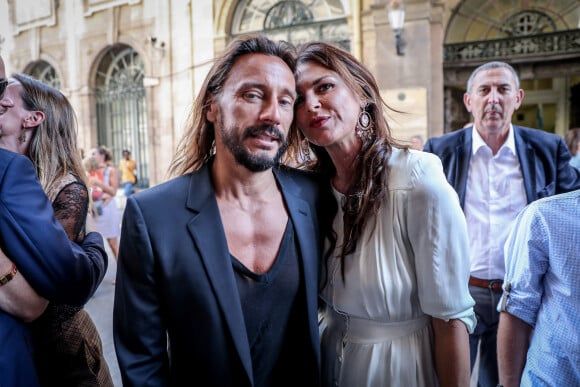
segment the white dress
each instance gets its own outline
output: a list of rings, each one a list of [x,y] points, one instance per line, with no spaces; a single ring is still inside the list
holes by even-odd
[[[120,236],[120,228],[121,216],[115,197],[114,197],[105,205],[101,199],[102,210],[102,214],[100,215],[93,216],[95,229],[105,238],[115,238]],[[110,172],[112,167],[108,166],[105,170],[103,177],[104,182],[106,185],[110,185]]]
[[[445,178],[440,161],[435,155],[416,151],[405,152],[395,148],[390,159],[389,192],[374,221],[366,227],[355,252],[346,258],[343,283],[340,260],[330,257],[327,270],[323,269],[321,297],[326,303],[320,315],[323,385],[348,387],[381,386],[427,387],[437,385],[433,356],[433,337],[429,316],[444,319],[461,319],[471,333],[475,325],[474,302],[468,291],[469,265],[469,252],[465,219],[456,194]],[[333,226],[339,237],[337,246],[341,246],[343,210],[339,210]],[[339,205],[345,196],[334,190]]]

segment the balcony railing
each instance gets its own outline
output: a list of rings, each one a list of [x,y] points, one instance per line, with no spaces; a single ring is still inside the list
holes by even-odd
[[[446,65],[451,65],[459,63],[487,61],[494,60],[506,60],[523,59],[535,57],[546,59],[552,56],[567,56],[576,54],[580,54],[580,29],[561,31],[537,35],[523,36],[482,41],[476,41],[448,44],[444,45],[444,61]]]

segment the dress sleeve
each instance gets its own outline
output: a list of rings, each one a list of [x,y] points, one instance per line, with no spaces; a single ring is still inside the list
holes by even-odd
[[[70,240],[77,242],[83,241],[86,221],[88,213],[88,191],[85,185],[79,182],[73,182],[62,188],[58,193],[52,204],[56,217],[62,225]]]
[[[474,302],[469,292],[468,285],[470,270],[470,263],[466,221],[456,193],[446,180],[440,161],[435,155],[423,154],[413,169],[414,186],[409,196],[408,208],[408,230],[415,261],[419,298],[422,309],[427,314],[443,320],[461,319],[466,325],[470,333],[474,330],[476,321],[473,309]]]

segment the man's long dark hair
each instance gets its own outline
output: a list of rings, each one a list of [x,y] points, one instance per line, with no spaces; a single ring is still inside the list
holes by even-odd
[[[223,54],[216,59],[207,76],[196,99],[192,110],[189,115],[186,127],[168,171],[170,176],[180,176],[198,169],[209,160],[215,151],[215,136],[214,125],[206,119],[207,109],[216,96],[220,94],[228,76],[237,59],[242,56],[250,54],[261,54],[278,57],[286,63],[292,72],[295,70],[296,54],[294,46],[284,41],[274,41],[262,35],[257,34],[241,37],[233,41],[227,48]]]

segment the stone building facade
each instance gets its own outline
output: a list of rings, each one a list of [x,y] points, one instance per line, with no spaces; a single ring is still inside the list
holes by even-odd
[[[462,105],[464,86],[471,69],[480,64],[495,59],[509,61],[519,71],[526,94],[523,105],[514,117],[515,123],[540,128],[563,135],[570,126],[580,126],[580,2],[573,0],[546,1],[542,0],[508,1],[496,0],[125,0],[0,0],[0,50],[10,72],[25,72],[57,87],[69,98],[77,113],[81,148],[86,150],[96,145],[108,145],[118,162],[123,148],[129,148],[139,163],[139,182],[144,188],[162,182],[191,106],[214,56],[222,50],[232,38],[243,33],[261,31],[273,37],[298,43],[313,39],[327,40],[347,48],[373,71],[389,105],[401,112],[387,116],[397,137],[405,141],[413,135],[437,136],[462,126],[471,119]],[[388,10],[392,8],[405,11],[399,51]]]

